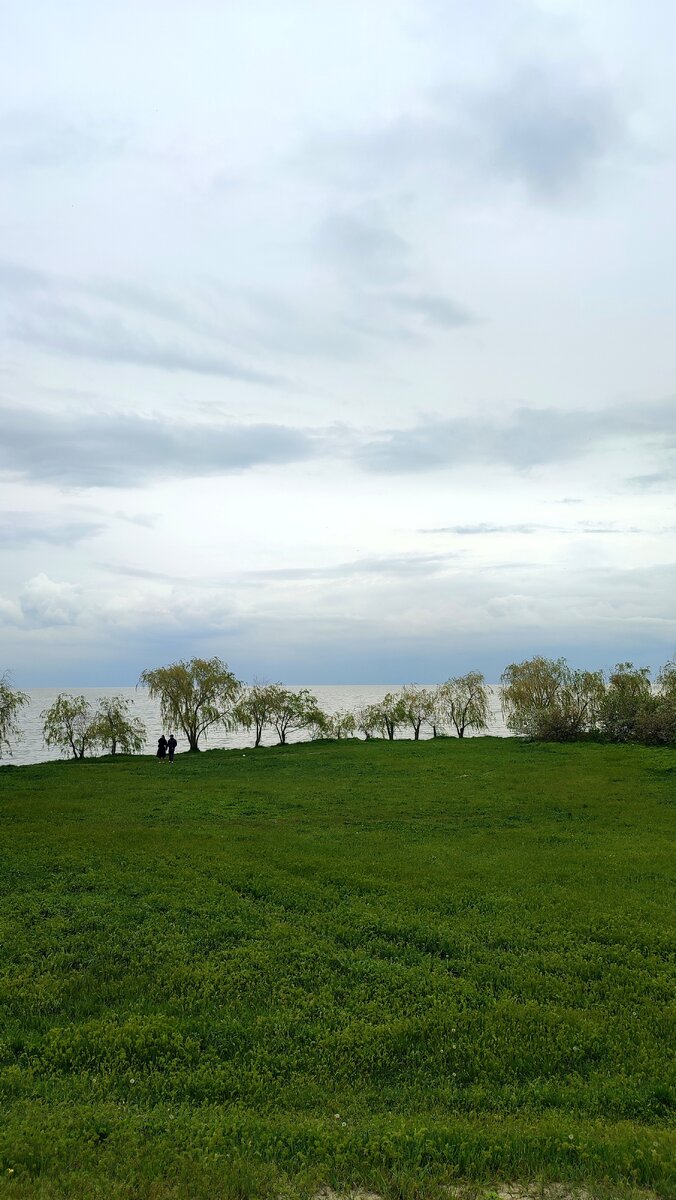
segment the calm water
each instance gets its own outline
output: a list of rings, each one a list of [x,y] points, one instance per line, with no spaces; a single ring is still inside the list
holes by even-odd
[[[30,704],[22,713],[23,740],[14,744],[13,755],[4,757],[2,761],[19,765],[44,761],[58,757],[58,752],[43,745],[41,712],[55,700],[61,689],[73,694],[84,694],[94,709],[102,695],[122,695],[132,701],[132,715],[141,717],[148,730],[147,752],[154,753],[161,732],[170,733],[161,724],[158,704],[150,699],[144,690],[131,687],[90,687],[69,689],[39,688],[29,690]],[[317,698],[322,709],[330,714],[344,709],[353,711],[365,705],[380,701],[387,692],[397,690],[394,685],[336,685],[316,686],[308,685]],[[200,741],[203,748],[244,747],[252,744],[252,735],[242,730],[230,734],[215,728],[207,740]],[[492,688],[492,721],[488,732],[502,737],[507,734],[501,715],[497,688]],[[187,749],[187,743],[180,731],[175,729],[179,752]],[[263,744],[270,745],[276,743],[275,735],[266,730]],[[302,735],[290,735],[289,741],[302,740]],[[398,736],[408,736],[403,728]]]

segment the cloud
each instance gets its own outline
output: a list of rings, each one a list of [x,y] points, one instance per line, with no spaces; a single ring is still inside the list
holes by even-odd
[[[286,386],[287,382],[282,376],[248,368],[221,354],[190,348],[175,340],[167,341],[142,331],[131,329],[125,321],[114,315],[93,315],[71,306],[53,304],[14,320],[10,324],[10,333],[16,339],[54,353],[87,358],[104,362],[156,368],[168,371],[183,371],[274,387]]]
[[[308,139],[297,160],[305,170],[359,194],[378,193],[384,183],[395,178],[400,184],[421,172],[433,175],[433,187],[438,192],[440,175],[445,175],[449,196],[468,196],[462,185],[469,185],[471,196],[485,182],[518,182],[533,199],[548,202],[582,187],[612,154],[626,150],[630,142],[626,118],[613,90],[603,80],[601,71],[594,72],[577,60],[562,61],[549,58],[548,62],[527,62],[516,65],[502,78],[479,85],[444,84],[428,91],[422,104],[381,126]],[[462,181],[461,187],[448,188],[450,180]]]
[[[6,311],[5,326],[10,337],[55,354],[89,359],[111,364],[127,364],[173,372],[182,371],[271,387],[287,386],[288,381],[278,374],[248,367],[222,351],[224,324],[203,315],[201,306],[132,282],[96,279],[85,282],[65,277],[59,278],[12,262],[2,261],[0,265],[0,300],[4,294]],[[148,328],[148,321],[160,324],[160,334]],[[200,339],[186,345],[186,332]],[[129,312],[135,314],[135,324],[130,323]]]
[[[425,529],[419,531],[427,534],[453,534],[461,536],[468,536],[502,534],[530,534],[545,530],[549,532],[555,531],[553,527],[541,524],[494,524],[482,522],[474,524],[461,524]]]
[[[519,471],[582,458],[601,446],[623,439],[640,440],[657,452],[667,450],[676,437],[676,406],[669,402],[642,405],[621,405],[593,411],[519,408],[508,417],[430,418],[408,428],[368,431],[341,424],[307,429],[278,424],[204,423],[172,423],[163,418],[124,413],[62,413],[29,411],[0,404],[0,469],[10,475],[70,486],[99,487],[139,486],[154,479],[219,476],[267,465],[291,465],[320,457],[349,462],[367,472],[397,474],[446,470],[473,464],[504,467]]]
[[[450,554],[436,554],[403,553],[389,556],[365,556],[361,558],[324,567],[273,568],[269,570],[250,572],[244,577],[255,581],[263,578],[270,581],[315,582],[363,578],[391,579],[400,578],[422,578],[442,572],[456,555]]]
[[[392,306],[422,319],[430,325],[446,328],[453,328],[473,323],[476,319],[466,309],[447,297],[430,293],[397,294],[390,294],[387,298]]]
[[[627,485],[638,491],[671,491],[676,483],[676,463],[674,463],[671,469],[632,476],[627,479]]]
[[[69,583],[53,581],[46,574],[40,573],[25,584],[20,596],[20,606],[23,617],[32,626],[55,626],[76,624],[84,613],[82,593],[80,588]]]
[[[538,198],[552,198],[578,187],[616,146],[625,139],[622,118],[613,95],[598,81],[587,79],[573,63],[564,65],[530,66],[522,69],[504,83],[468,101],[465,112],[469,130],[474,129],[479,160],[486,171],[519,181]]]
[[[100,487],[138,486],[152,479],[223,475],[262,465],[294,463],[313,457],[320,450],[315,435],[280,424],[179,424],[157,417],[107,413],[85,414],[38,412],[0,406],[0,426],[4,432],[0,446],[0,468],[8,474],[67,486]]]
[[[430,419],[410,429],[383,431],[371,439],[365,438],[356,451],[356,457],[365,469],[386,472],[428,471],[471,463],[500,464],[519,470],[582,457],[594,447],[620,438],[643,438],[667,448],[676,436],[676,406],[671,402],[658,402],[641,406],[623,405],[592,411],[574,410],[518,408],[505,420],[482,418]]]
[[[0,516],[0,546],[5,548],[22,547],[31,543],[41,543],[56,546],[67,546],[100,533],[105,527],[103,523],[89,520],[56,520],[49,514],[14,511],[10,516]]]
[[[370,217],[358,212],[339,212],[327,217],[319,229],[316,240],[318,249],[329,259],[345,269],[367,275],[372,279],[398,279],[407,272],[408,245],[402,237],[390,229],[383,220]]]
[[[78,169],[119,157],[128,149],[129,133],[108,123],[96,123],[92,121],[73,120],[57,112],[16,110],[0,114],[0,166],[4,172],[32,170]]]

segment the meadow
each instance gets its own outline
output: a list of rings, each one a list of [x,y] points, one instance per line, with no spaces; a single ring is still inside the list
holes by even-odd
[[[676,751],[630,746],[524,744],[513,739],[322,743],[180,755],[173,767],[144,756],[0,768],[0,1105],[0,1195],[19,1198],[135,1198],[311,1196],[324,1187],[363,1187],[389,1197],[450,1196],[449,1185],[467,1183],[484,1194],[499,1181],[565,1181],[595,1196],[675,1195],[672,877]]]

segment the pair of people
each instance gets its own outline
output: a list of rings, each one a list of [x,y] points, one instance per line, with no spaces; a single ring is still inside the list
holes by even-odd
[[[168,756],[169,762],[173,764],[175,751],[177,746],[177,741],[172,732],[167,740],[163,733],[158,741],[157,756],[162,762]]]

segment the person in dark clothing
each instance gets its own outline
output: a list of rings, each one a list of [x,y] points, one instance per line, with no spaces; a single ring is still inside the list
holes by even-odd
[[[175,751],[177,746],[177,741],[173,733],[171,733],[167,743],[168,754],[169,762],[173,764]]]
[[[158,759],[162,761],[166,758],[168,743],[163,733],[158,741],[157,754]]]

